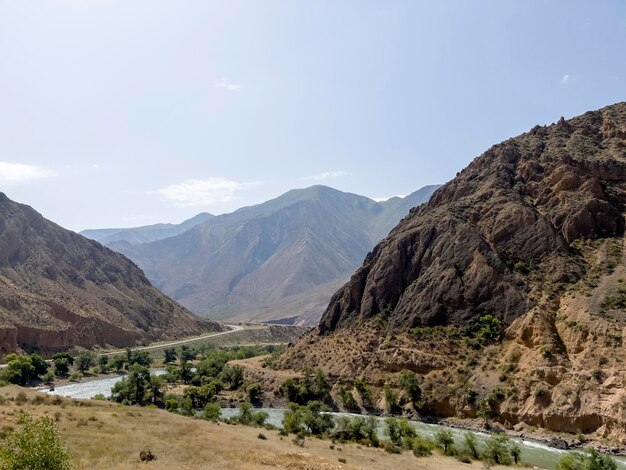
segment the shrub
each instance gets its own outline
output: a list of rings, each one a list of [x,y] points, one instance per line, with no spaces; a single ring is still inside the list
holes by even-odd
[[[395,391],[386,383],[383,388],[385,399],[385,407],[388,412],[392,413],[396,412],[398,408],[398,404],[397,395]]]
[[[45,470],[49,469],[70,470],[70,458],[68,452],[61,442],[57,428],[52,419],[46,416],[34,420],[28,413],[22,412],[18,421],[18,429],[4,438],[0,450],[0,460],[2,468],[8,470],[20,470],[24,469],[35,470]]]
[[[261,433],[260,432],[257,436],[258,439],[263,440],[267,440],[267,438],[265,434]]]
[[[464,449],[467,453],[471,455],[471,457],[475,459],[479,459],[480,455],[478,451],[478,444],[476,436],[471,432],[467,432],[464,436],[463,445],[464,443]]]
[[[256,404],[260,403],[260,399],[262,392],[262,387],[259,383],[255,383],[248,386],[247,389],[248,398],[250,402]]]
[[[510,454],[509,445],[510,447],[510,439],[504,434],[493,434],[486,442],[486,447],[483,455],[484,459],[491,463],[498,465],[510,465],[512,460]]]
[[[420,436],[416,436],[412,442],[412,448],[413,454],[417,457],[422,457],[426,456],[431,455],[432,449],[436,446],[432,441],[426,438]]]
[[[204,407],[202,414],[202,417],[209,420],[216,421],[220,418],[221,414],[221,410],[219,406],[215,403],[207,403]]]
[[[615,460],[607,455],[601,455],[594,449],[589,448],[584,452],[586,453],[576,452],[568,453],[560,459],[555,468],[557,470],[616,470],[617,466]]]
[[[75,360],[78,371],[84,374],[88,369],[96,365],[96,356],[92,351],[88,350],[82,350],[78,355]]]
[[[339,392],[339,396],[345,409],[350,410],[356,410],[358,407],[358,405],[355,398],[351,391],[343,387],[341,387]]]
[[[438,446],[442,449],[445,455],[451,455],[454,444],[454,440],[451,431],[443,429],[439,429],[435,434],[435,441]]]
[[[414,372],[409,370],[406,370],[401,373],[399,378],[399,382],[401,386],[407,394],[415,408],[416,403],[421,399],[422,392],[419,383],[418,376]]]
[[[285,412],[282,423],[285,430],[289,433],[306,433],[316,435],[320,435],[328,433],[334,428],[335,424],[333,417],[326,413],[331,410],[320,402],[314,401],[304,406],[300,406],[295,403],[289,403],[288,408]]]
[[[362,402],[365,407],[370,407],[371,405],[372,396],[370,388],[363,379],[356,379],[354,383],[354,387],[358,392]]]

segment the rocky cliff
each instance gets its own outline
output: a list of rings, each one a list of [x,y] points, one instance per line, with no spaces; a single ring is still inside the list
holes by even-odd
[[[15,203],[0,192],[0,352],[4,353],[17,350],[51,352],[79,346],[108,345],[123,347],[154,340],[173,338],[221,329],[220,324],[199,319],[155,289],[136,265],[125,257],[77,234],[48,221],[30,207]]]
[[[433,416],[488,419],[519,432],[535,426],[548,430],[585,433],[591,438],[626,442],[626,403],[623,335],[626,331],[626,269],[624,261],[624,205],[626,201],[626,103],[621,103],[548,126],[535,126],[531,131],[490,148],[433,195],[429,203],[413,210],[370,254],[345,286],[334,295],[317,330],[289,348],[281,358],[283,367],[323,366],[341,387],[349,387],[358,376],[379,388],[386,383],[399,389],[399,372],[409,369],[419,374],[423,395],[416,412]]]

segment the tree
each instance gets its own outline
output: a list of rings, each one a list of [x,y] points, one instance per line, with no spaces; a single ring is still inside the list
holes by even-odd
[[[247,388],[247,392],[249,400],[251,403],[256,404],[260,403],[260,399],[262,392],[262,388],[260,384],[258,383],[252,383],[254,384],[250,384]]]
[[[394,413],[398,408],[397,393],[386,383],[383,388],[385,399],[385,405],[387,412]]]
[[[182,345],[184,346],[181,346],[180,358],[181,362],[185,362],[192,361],[196,358],[197,354],[194,350],[190,349],[187,345]]]
[[[387,435],[393,444],[400,445],[402,441],[402,433],[398,418],[388,417],[390,418],[385,419],[385,431]]]
[[[30,354],[31,363],[34,368],[34,376],[39,377],[44,375],[48,372],[49,366],[47,362],[43,358],[43,357],[38,354],[32,353],[34,354]]]
[[[171,363],[176,361],[177,357],[177,354],[175,348],[167,348],[165,349],[164,350],[164,363],[167,364]]]
[[[511,462],[511,457],[509,451],[510,439],[504,434],[493,434],[486,442],[486,447],[483,456],[487,461],[499,465],[509,465]]]
[[[76,359],[76,366],[79,372],[84,373],[90,368],[95,365],[95,355],[92,351],[88,350],[81,350]]]
[[[445,455],[449,455],[454,444],[454,440],[451,431],[443,429],[439,429],[435,434],[435,441],[438,446],[442,448]]]
[[[70,366],[74,364],[74,358],[67,352],[60,352],[59,353],[55,353],[52,357],[53,361],[57,359],[61,359],[63,358],[67,359],[68,363]]]
[[[163,383],[162,379],[156,375],[150,375],[148,383],[146,385],[146,389],[147,395],[152,403],[153,404],[157,404],[162,402],[163,396],[163,390],[162,392]]]
[[[354,386],[359,394],[363,406],[367,408],[371,406],[371,402],[372,396],[370,388],[363,379],[355,379]]]
[[[100,369],[101,373],[106,373],[108,372],[109,364],[109,360],[108,356],[104,355],[100,355],[98,359],[98,365]]]
[[[125,364],[127,364],[127,358],[124,354],[121,354],[114,356],[110,362],[110,365],[112,369],[119,373],[120,372],[124,369]]]
[[[220,418],[221,410],[218,404],[214,403],[207,403],[204,408],[202,413],[202,417],[209,420],[216,421]]]
[[[414,408],[419,400],[420,400],[422,392],[419,383],[418,376],[412,371],[408,370],[404,370],[400,375],[399,380],[400,385],[405,391],[411,400]]]
[[[136,364],[146,367],[150,366],[152,362],[152,359],[147,351],[135,351],[131,352],[129,361],[128,362],[129,366]]]
[[[615,460],[607,455],[602,455],[594,449],[590,448],[585,450],[585,453],[577,452],[572,452],[567,454],[560,459],[556,466],[556,470],[616,470],[617,466]]]
[[[32,359],[28,356],[19,356],[16,354],[8,354],[5,359],[7,366],[2,372],[2,379],[8,382],[20,385],[24,385],[28,382],[36,377],[35,372],[35,368],[32,363]]]
[[[519,464],[520,463],[521,453],[521,447],[515,442],[513,442],[510,448],[510,453],[515,465]]]
[[[42,378],[43,381],[45,385],[52,387],[54,384],[54,380],[55,376],[53,371],[49,370]]]
[[[479,459],[480,456],[478,450],[478,444],[476,436],[471,432],[467,432],[464,436],[464,447],[468,454],[469,454],[475,459]]]
[[[58,358],[54,360],[54,362],[55,374],[60,377],[63,376],[68,376],[70,364],[67,358]]]
[[[229,390],[236,390],[242,386],[244,382],[244,374],[245,370],[242,366],[238,365],[232,366],[226,366],[223,370],[220,376],[222,381],[229,384]]]
[[[148,368],[137,364],[130,366],[128,375],[114,385],[111,391],[111,400],[128,405],[144,405],[146,400],[146,392],[150,385],[150,374]]]
[[[46,416],[34,419],[28,414],[22,411],[17,424],[18,429],[6,437],[0,446],[0,467],[7,470],[46,470],[50,469],[61,470],[70,470],[70,457],[68,452],[61,442],[59,434],[54,422],[51,418]]]

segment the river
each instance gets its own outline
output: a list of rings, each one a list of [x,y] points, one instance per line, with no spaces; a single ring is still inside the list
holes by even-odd
[[[552,469],[560,458],[569,451],[556,449],[538,441],[518,438],[511,438],[517,442],[522,450],[522,461],[526,464],[548,469]],[[98,394],[106,396],[110,394],[111,388],[117,381],[121,380],[122,376],[117,376],[59,386],[53,391],[43,389],[41,390],[51,394],[81,399],[91,398]],[[411,421],[419,434],[432,438],[438,429],[447,429],[451,431],[458,446],[462,443],[463,436],[466,431],[435,424],[430,424],[417,421]],[[281,427],[284,410],[277,408],[260,408],[255,411],[266,411],[269,416],[267,422],[277,427]],[[222,417],[226,418],[238,415],[238,408],[222,408]],[[483,445],[490,435],[487,433],[475,432],[479,445]],[[626,458],[620,457],[615,457],[619,470],[626,470]],[[161,369],[151,371],[152,374],[160,375],[166,372]],[[330,413],[336,416],[358,416],[344,413]],[[384,418],[380,418],[381,431]]]

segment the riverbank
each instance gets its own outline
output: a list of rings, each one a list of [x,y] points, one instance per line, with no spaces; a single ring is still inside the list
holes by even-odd
[[[68,399],[59,397],[52,398],[31,389],[25,389],[15,386],[0,388],[0,412],[5,418],[0,427],[15,426],[21,409],[35,416],[46,414],[56,419],[64,443],[70,452],[74,469],[115,469],[125,470],[144,468],[146,464],[140,462],[139,453],[143,450],[150,450],[158,459],[149,464],[152,470],[162,470],[176,468],[187,469],[252,470],[274,468],[315,470],[320,469],[347,469],[388,470],[413,469],[481,469],[483,463],[464,464],[452,458],[435,455],[417,459],[412,453],[390,454],[382,450],[351,444],[332,446],[328,440],[306,439],[303,447],[293,444],[291,437],[280,436],[277,431],[211,422],[176,415],[163,410],[124,406],[107,402]],[[26,397],[16,399],[21,391]]]

